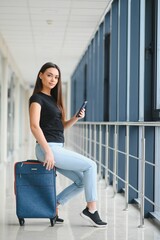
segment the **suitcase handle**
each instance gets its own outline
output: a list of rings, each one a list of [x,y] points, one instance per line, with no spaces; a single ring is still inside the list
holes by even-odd
[[[43,164],[44,163],[38,160],[28,160],[24,162],[31,163],[39,163]],[[56,167],[54,166],[53,170],[54,168],[54,171],[56,171]]]
[[[41,161],[37,160],[29,160],[25,161],[28,162],[33,163],[31,162],[36,163],[43,163]]]

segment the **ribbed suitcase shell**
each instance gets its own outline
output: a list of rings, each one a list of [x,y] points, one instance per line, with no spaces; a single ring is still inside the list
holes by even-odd
[[[56,215],[56,173],[54,169],[50,170],[50,171],[45,168],[41,162],[34,160],[26,160],[28,161],[19,162],[15,163],[15,183],[16,205],[16,214],[19,219],[30,218],[47,218],[54,219]]]

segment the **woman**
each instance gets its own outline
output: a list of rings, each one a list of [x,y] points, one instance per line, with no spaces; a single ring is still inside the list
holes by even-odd
[[[30,124],[31,130],[37,142],[36,145],[36,153],[37,159],[44,162],[44,166],[49,170],[55,166],[58,172],[65,176],[73,181],[73,183],[61,192],[57,197],[57,205],[64,204],[71,198],[82,191],[84,187],[85,192],[85,196],[87,204],[86,208],[82,211],[81,216],[91,222],[95,227],[103,227],[108,225],[100,219],[96,206],[97,196],[97,168],[95,162],[77,153],[67,150],[63,147],[64,143],[64,129],[70,127],[77,122],[77,121],[85,116],[85,111],[83,108],[77,118],[75,114],[70,120],[66,121],[65,116],[65,112],[62,99],[62,92],[61,73],[59,67],[52,63],[48,62],[42,66],[38,74],[33,94],[30,98],[29,103]],[[58,217],[57,221],[62,221]]]

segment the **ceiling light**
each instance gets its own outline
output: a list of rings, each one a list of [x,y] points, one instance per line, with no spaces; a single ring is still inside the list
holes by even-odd
[[[46,21],[48,25],[52,25],[53,24],[53,20],[50,19],[46,20]]]

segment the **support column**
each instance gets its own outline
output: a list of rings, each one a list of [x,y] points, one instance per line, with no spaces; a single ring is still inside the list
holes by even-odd
[[[7,129],[8,111],[8,67],[7,69],[8,63],[6,58],[4,58],[2,62],[2,69],[3,71],[2,76],[3,76],[1,92],[1,109],[2,113],[1,120],[1,152],[0,150],[1,162],[3,163],[7,161]]]
[[[139,121],[144,121],[144,75],[145,57],[145,0],[141,0],[140,3],[140,44],[139,61]]]
[[[130,117],[129,108],[130,110],[130,63],[131,47],[131,41],[130,43],[131,39],[131,0],[128,0],[128,19],[127,23],[128,21],[127,38],[127,119],[125,120],[129,121]]]

